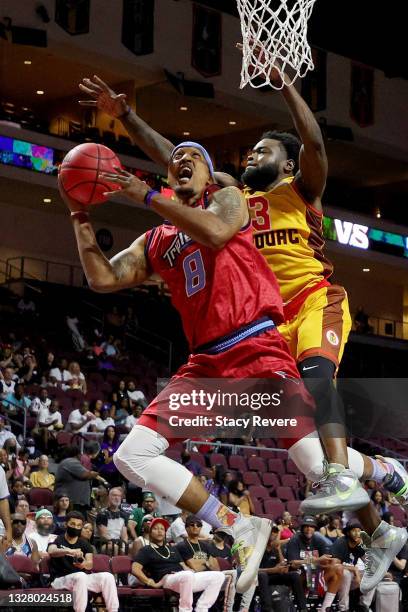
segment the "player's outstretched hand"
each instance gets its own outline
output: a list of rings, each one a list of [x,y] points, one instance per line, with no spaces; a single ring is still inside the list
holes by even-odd
[[[108,182],[118,184],[122,189],[109,192],[105,192],[103,195],[107,197],[122,193],[139,204],[143,204],[146,194],[150,191],[150,187],[146,183],[135,176],[119,167],[115,166],[116,173],[106,172],[100,173],[100,177],[107,180]]]
[[[58,176],[58,186],[61,197],[70,211],[73,212],[77,212],[84,211],[88,212],[86,206],[76,200],[75,200],[68,195],[63,188],[60,178]]]
[[[124,114],[127,110],[126,94],[123,93],[117,94],[103,81],[96,75],[91,78],[84,78],[82,82],[78,85],[82,92],[86,93],[92,99],[84,100],[80,100],[79,105],[86,106],[96,107],[110,116],[117,118]]]

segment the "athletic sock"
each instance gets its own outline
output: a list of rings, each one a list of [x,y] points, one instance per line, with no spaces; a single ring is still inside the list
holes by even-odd
[[[392,474],[394,471],[393,465],[385,463],[377,459],[370,457],[367,458],[371,461],[372,469],[372,474],[366,478],[369,480],[374,480],[378,484],[382,484],[384,479],[388,474]]]
[[[241,515],[234,512],[222,503],[214,496],[211,494],[204,504],[196,514],[198,518],[208,523],[214,528],[231,527]]]
[[[335,598],[336,594],[327,591],[321,606],[321,611],[324,612],[329,608],[330,608]]]

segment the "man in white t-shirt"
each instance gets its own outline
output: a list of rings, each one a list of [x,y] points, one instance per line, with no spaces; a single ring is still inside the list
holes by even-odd
[[[4,396],[4,397],[8,394],[14,392],[15,385],[18,379],[15,374],[14,369],[10,367],[5,367],[2,373],[0,369],[0,394]]]
[[[71,432],[82,433],[88,431],[88,426],[95,420],[95,416],[89,409],[89,404],[88,400],[81,403],[80,408],[74,410],[69,414],[68,421],[68,427]]]
[[[33,415],[38,415],[41,409],[48,409],[51,403],[51,399],[48,396],[48,392],[47,388],[41,388],[39,395],[32,400],[30,407],[30,413]]]
[[[144,394],[141,390],[136,390],[136,387],[134,381],[129,381],[127,387],[127,394],[130,400],[136,401],[138,402],[143,406],[147,406],[147,402],[146,398]]]
[[[9,491],[5,474],[4,470],[0,465],[0,519],[3,525],[4,529],[4,534],[2,538],[2,544],[5,550],[11,545],[12,537],[12,528],[11,523],[9,502],[8,499],[9,495]]]
[[[109,416],[110,408],[105,405],[101,410],[101,416],[96,418],[91,424],[92,430],[102,434],[108,426],[115,426],[115,422],[113,418]]]
[[[57,386],[59,386],[62,390],[66,390],[70,388],[68,381],[72,378],[70,373],[67,368],[68,363],[66,359],[61,359],[59,367],[52,368],[49,374],[49,378],[50,382]]]
[[[183,542],[188,536],[185,525],[186,518],[191,514],[187,511],[182,511],[180,515],[172,522],[167,532],[166,537],[167,541],[176,543]],[[201,530],[199,535],[199,539],[202,540],[210,539],[210,534],[212,527],[207,523],[201,520],[202,524]]]
[[[0,448],[3,448],[4,446],[5,441],[10,438],[13,438],[16,442],[17,449],[19,449],[19,446],[17,442],[15,435],[5,427],[6,425],[6,420],[4,416],[0,415]]]
[[[57,538],[57,535],[52,533],[53,527],[53,515],[48,509],[40,509],[35,515],[36,531],[30,534],[31,539],[36,542],[40,558],[48,558],[47,547],[51,543]]]
[[[51,400],[49,406],[42,406],[38,412],[37,423],[38,428],[45,428],[51,431],[57,431],[63,428],[62,416],[59,410],[59,405],[58,400]]]
[[[132,428],[136,425],[138,420],[142,413],[143,409],[141,405],[137,403],[132,402],[132,414],[127,417],[126,417],[124,425],[129,432],[130,432]]]

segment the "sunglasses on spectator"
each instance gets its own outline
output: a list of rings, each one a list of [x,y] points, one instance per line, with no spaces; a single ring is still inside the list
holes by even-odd
[[[19,524],[26,525],[27,523],[27,521],[25,520],[21,520],[17,519],[12,521],[12,524]]]
[[[201,527],[202,527],[202,524],[197,522],[192,522],[191,524],[190,522],[188,526]]]

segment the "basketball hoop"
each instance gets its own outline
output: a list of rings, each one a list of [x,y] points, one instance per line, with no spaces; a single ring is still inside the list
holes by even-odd
[[[240,89],[249,84],[252,88],[258,88],[267,85],[279,90],[283,88],[283,82],[276,84],[270,77],[271,70],[274,66],[282,76],[285,72],[289,78],[291,85],[298,77],[303,78],[307,71],[314,68],[310,47],[307,40],[307,32],[308,22],[316,0],[236,0],[241,23],[241,29],[243,41],[242,48],[243,54]]]

